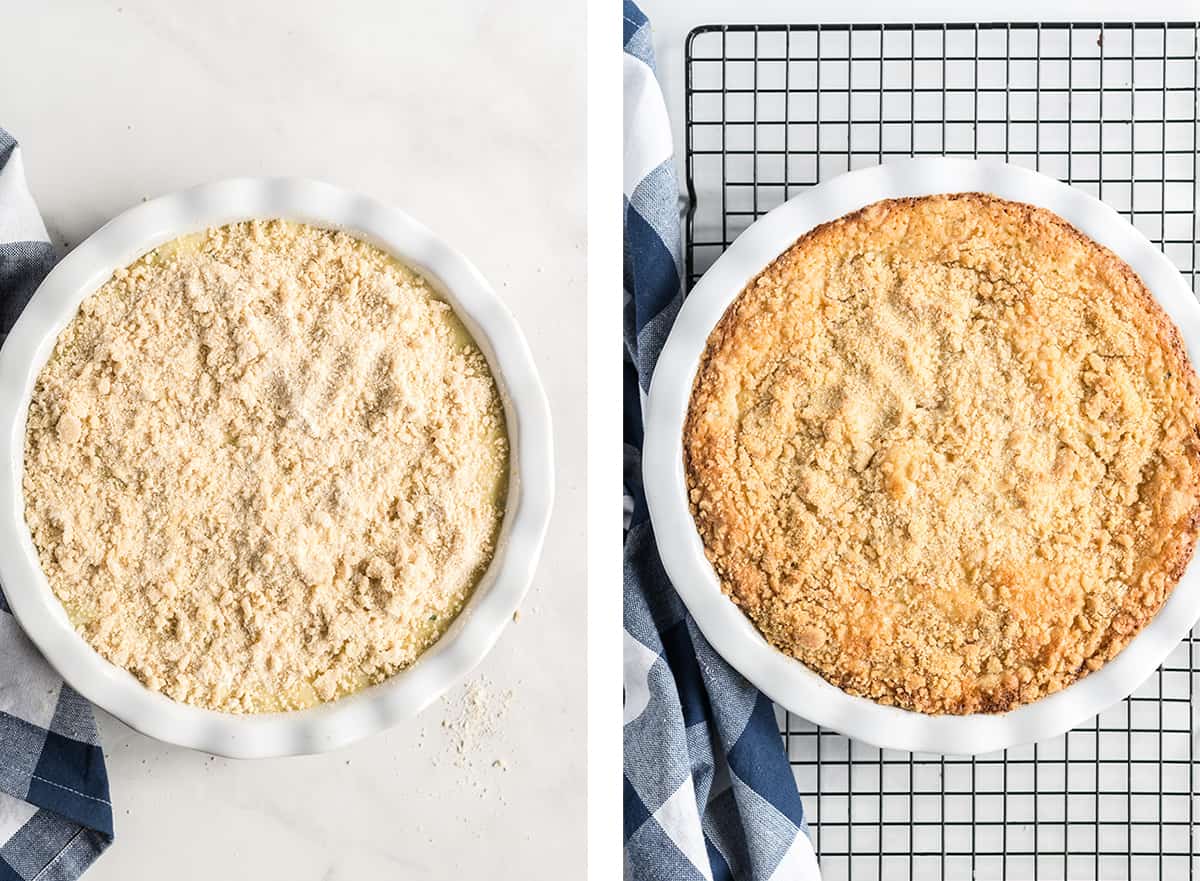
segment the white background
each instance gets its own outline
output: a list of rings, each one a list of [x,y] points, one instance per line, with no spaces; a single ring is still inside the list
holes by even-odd
[[[6,6],[0,59],[0,124],[21,142],[32,190],[58,247],[66,250],[110,217],[146,197],[233,175],[305,175],[369,193],[412,213],[468,255],[511,306],[529,339],[549,394],[555,422],[558,482],[555,516],[534,588],[516,622],[472,678],[485,677],[491,694],[512,690],[512,702],[491,701],[494,734],[482,734],[465,769],[452,756],[456,736],[441,725],[460,716],[460,689],[409,724],[331,755],[274,761],[233,762],[155,743],[101,713],[100,723],[115,807],[117,842],[86,876],[90,881],[137,878],[435,879],[490,877],[552,879],[582,877],[584,856],[585,668],[584,364],[585,222],[583,3],[540,0],[507,3],[217,2],[169,4],[135,0],[83,4],[58,1]]]

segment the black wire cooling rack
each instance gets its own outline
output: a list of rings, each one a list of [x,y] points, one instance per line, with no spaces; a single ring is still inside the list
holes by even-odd
[[[1200,22],[1170,23],[705,26],[690,32],[686,54],[687,278],[693,282],[751,222],[804,188],[838,173],[912,155],[992,156],[1048,173],[1094,194],[1128,217],[1171,258],[1196,289],[1200,243],[1196,207]],[[1133,696],[1064,736],[1024,748],[965,759],[872,748],[780,711],[780,725],[827,879],[1191,879],[1200,875],[1200,843],[1195,836],[1200,778],[1192,700],[1200,683],[1200,627]]]

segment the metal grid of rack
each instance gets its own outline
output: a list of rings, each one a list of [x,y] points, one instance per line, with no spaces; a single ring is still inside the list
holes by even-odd
[[[1042,171],[1091,192],[1131,219],[1197,287],[1200,247],[1197,213],[1200,23],[705,26],[690,32],[686,54],[687,278],[692,284],[749,223],[808,186],[841,172],[913,155],[992,156]],[[817,727],[797,716],[780,712],[780,727],[804,802],[826,879],[1191,879],[1200,875],[1200,759],[1193,698],[1200,686],[1199,627],[1133,696],[1060,738],[972,759],[880,750]]]

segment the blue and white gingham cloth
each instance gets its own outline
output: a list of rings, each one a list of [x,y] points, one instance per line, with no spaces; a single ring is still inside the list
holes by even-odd
[[[0,881],[75,881],[113,840],[113,821],[106,770],[91,706],[57,676],[19,628],[0,591]],[[0,128],[0,341],[6,336],[34,290],[55,262],[54,251],[25,181],[20,152],[14,139]]]
[[[624,551],[624,839],[626,881],[819,881],[819,870],[771,702],[714,653],[683,606],[661,565],[647,513],[641,482],[642,404],[658,354],[682,302],[678,192],[668,116],[654,73],[650,29],[646,18],[632,1],[624,2],[624,316],[625,362],[624,409],[626,520]]]

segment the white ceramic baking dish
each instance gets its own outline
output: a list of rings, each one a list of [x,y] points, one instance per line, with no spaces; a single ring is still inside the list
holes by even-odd
[[[928,715],[886,706],[843,692],[797,661],[772,647],[720,588],[688,508],[683,465],[682,432],[695,373],[710,332],[745,284],[808,230],[882,199],[969,191],[984,192],[1050,209],[1130,263],[1180,329],[1192,362],[1200,365],[1200,305],[1173,264],[1129,223],[1094,197],[1036,172],[998,162],[947,158],[904,160],[846,174],[801,193],[751,225],[710,268],[686,299],[657,362],[646,409],[643,461],[644,486],[657,543],[666,571],[707,639],[725,659],[772,699],[804,718],[876,746],[937,753],[978,754],[1055,736],[1081,723],[1132,693],[1168,656],[1200,616],[1200,570],[1194,560],[1158,615],[1114,660],[1060,692],[1003,714]]]
[[[65,680],[87,698],[140,731],[164,741],[232,757],[259,757],[327,751],[371,734],[419,712],[475,666],[492,647],[528,590],[542,546],[553,499],[553,450],[549,408],[532,356],[514,317],[478,271],[464,257],[408,215],[375,200],[324,183],[295,179],[232,179],[168,195],[140,205],[111,220],[68,254],[42,282],[0,351],[0,576],[11,609],[28,635]],[[411,667],[385,682],[333,702],[302,711],[256,715],[223,714],[179,703],[143,686],[132,675],[102,658],[75,632],[41,570],[25,519],[22,481],[25,426],[33,386],[58,337],[84,299],[120,268],[166,241],[216,225],[252,218],[281,218],[345,231],[372,243],[421,272],[455,309],[488,359],[504,402],[510,445],[510,489],[495,557],[465,608],[442,638]]]

